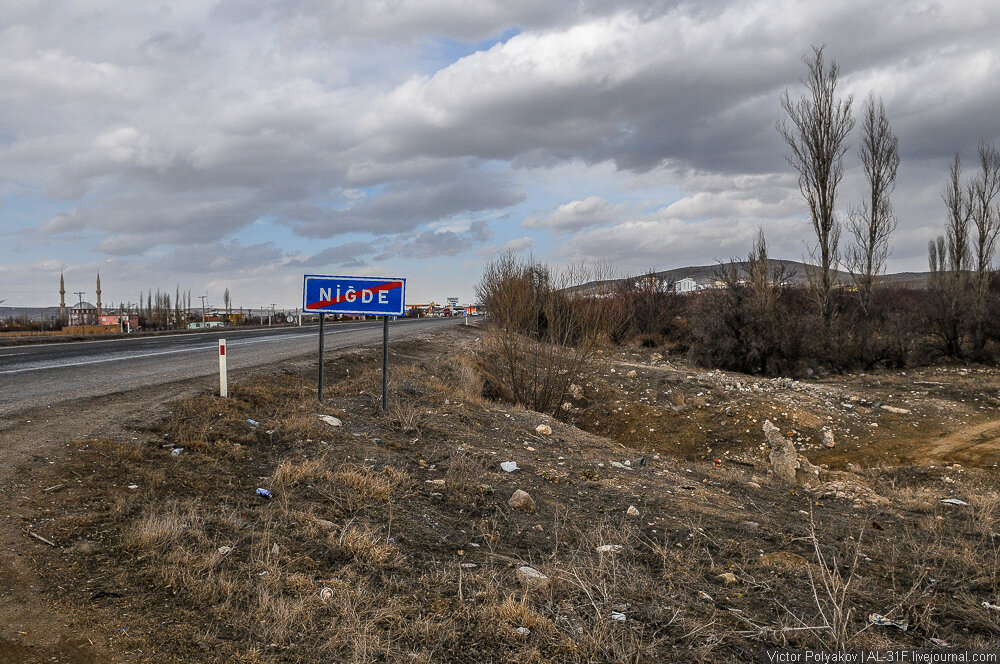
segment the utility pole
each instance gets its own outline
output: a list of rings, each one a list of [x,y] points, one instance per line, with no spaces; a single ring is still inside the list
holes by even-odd
[[[274,314],[274,310],[276,305],[275,303],[271,303],[270,305],[271,311],[268,318],[268,325],[271,326],[271,321]]]
[[[79,310],[78,308],[79,324],[84,326],[83,318],[82,301],[82,297],[85,292],[75,292],[79,298]]]
[[[202,327],[205,329],[206,325],[205,300],[207,296],[203,295],[198,297],[202,300]]]

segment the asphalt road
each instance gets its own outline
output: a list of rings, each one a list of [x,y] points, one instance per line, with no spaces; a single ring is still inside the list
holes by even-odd
[[[31,408],[87,397],[94,397],[198,377],[218,374],[218,338],[226,338],[229,380],[239,380],[240,371],[318,353],[318,326],[241,331],[230,329],[191,334],[19,346],[0,348],[0,418]],[[373,345],[382,341],[382,322],[370,322],[330,324],[326,326],[325,347],[330,350]],[[390,341],[408,338],[456,324],[460,320],[446,319],[395,320],[390,323]]]

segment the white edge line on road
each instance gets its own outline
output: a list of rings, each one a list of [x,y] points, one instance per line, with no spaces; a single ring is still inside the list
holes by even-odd
[[[63,363],[47,366],[8,370],[0,370],[0,375],[4,375],[49,370],[56,370],[71,367],[143,358],[176,353],[216,350],[215,344],[209,346],[191,347],[180,349],[129,355],[122,357],[114,357],[68,363]],[[238,339],[227,343],[231,346],[239,346],[260,343],[274,342],[278,340],[267,338],[263,339]],[[327,330],[325,334],[347,333],[348,329],[335,329]],[[299,335],[275,335],[276,337],[297,336],[306,336],[305,334]]]
[[[233,330],[238,333],[250,333],[275,332],[281,330],[297,330],[318,332],[318,325],[311,325],[305,326],[298,326],[269,328],[259,328],[244,330],[237,328],[214,328],[210,330],[195,332],[187,332],[180,334],[163,334],[143,336],[128,336],[111,339],[100,339],[58,342],[22,344],[11,346],[0,346],[0,352],[5,348],[30,349],[64,345],[110,343],[126,341],[153,341],[164,339],[212,334],[226,334],[226,330]],[[376,321],[369,321],[354,321],[343,323],[337,323],[334,327],[358,326],[366,324],[381,324]],[[397,317],[393,322],[400,323],[421,321],[427,319],[407,319],[403,317]],[[332,332],[328,328],[327,333]]]

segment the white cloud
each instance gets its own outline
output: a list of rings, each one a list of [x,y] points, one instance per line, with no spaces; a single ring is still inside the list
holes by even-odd
[[[624,210],[625,205],[613,205],[603,198],[596,196],[591,196],[581,200],[577,200],[561,205],[550,214],[542,218],[534,217],[526,217],[522,223],[522,228],[537,229],[546,229],[565,232],[581,230],[613,221],[621,215]]]

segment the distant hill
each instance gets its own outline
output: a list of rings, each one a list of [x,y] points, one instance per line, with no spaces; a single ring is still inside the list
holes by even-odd
[[[655,272],[655,276],[667,282],[674,282],[690,277],[700,286],[707,286],[713,284],[722,265],[713,265],[690,266]],[[788,281],[793,284],[808,284],[808,269],[817,269],[798,261],[769,259],[772,269],[783,269],[789,276]],[[928,272],[903,272],[881,276],[885,283],[914,288],[925,288],[929,277]],[[629,277],[614,280],[594,281],[568,288],[568,292],[581,293],[605,289],[629,278]],[[847,284],[852,282],[850,273],[839,270],[834,272],[837,282]],[[746,266],[745,261],[736,261],[741,268]]]

